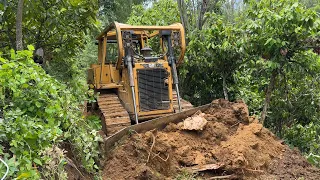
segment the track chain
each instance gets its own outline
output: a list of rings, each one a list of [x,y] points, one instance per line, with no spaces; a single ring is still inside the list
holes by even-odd
[[[100,94],[97,101],[98,101],[98,105],[99,107],[102,124],[102,129],[108,137],[109,136],[110,136],[118,131],[131,125],[131,123],[129,115],[121,103],[120,99],[118,98],[117,94],[113,93],[110,93],[106,94]]]
[[[193,108],[193,105],[189,102],[185,100],[180,97],[180,98],[181,107],[182,111],[185,111]],[[174,89],[173,92],[173,106],[175,110],[175,112],[179,112],[179,110],[177,98],[177,93]]]
[[[113,93],[109,93],[107,94],[100,94],[97,100],[100,112],[100,117],[102,124],[102,129],[107,136],[110,136],[118,131],[131,125],[131,122],[130,117],[128,113],[121,103],[120,99],[118,98],[117,94]],[[193,105],[189,102],[183,99],[181,99],[182,112],[183,111],[194,108],[193,107]],[[177,94],[175,90],[173,90],[173,105],[176,113],[179,109],[178,107]]]

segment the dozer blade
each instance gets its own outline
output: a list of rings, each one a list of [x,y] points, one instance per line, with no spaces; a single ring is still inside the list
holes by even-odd
[[[199,110],[203,112],[204,111],[211,105],[209,104],[198,107],[189,109],[190,110],[183,111],[179,113],[171,114],[164,116],[148,121],[127,127],[123,129],[108,137],[105,137],[104,140],[105,152],[108,154],[113,148],[115,144],[119,141],[121,141],[129,137],[130,133],[131,132],[135,132],[139,133],[144,131],[148,131],[154,129],[162,129],[166,127],[169,123],[177,123],[190,116],[197,112]]]

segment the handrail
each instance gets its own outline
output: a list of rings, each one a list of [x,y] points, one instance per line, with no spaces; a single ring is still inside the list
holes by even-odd
[[[179,57],[176,62],[177,66],[181,65],[184,59],[185,51],[186,51],[185,36],[185,32],[182,24],[181,23],[177,23],[167,26],[143,26],[129,25],[116,22],[114,22],[111,24],[100,33],[96,38],[98,40],[105,37],[107,39],[108,35],[112,36],[116,35],[116,39],[118,43],[118,59],[116,65],[116,69],[120,69],[121,67],[122,61],[124,57],[124,52],[122,38],[122,31],[127,30],[134,30],[132,31],[139,30],[141,31],[146,30],[153,30],[157,31],[162,30],[170,30],[179,31],[180,33],[180,41],[181,49]],[[151,33],[152,36],[158,34],[156,33]],[[111,32],[110,33],[111,30],[115,30]]]

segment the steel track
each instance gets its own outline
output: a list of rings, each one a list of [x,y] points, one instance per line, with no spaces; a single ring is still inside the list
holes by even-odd
[[[130,117],[128,113],[123,106],[121,102],[116,93],[109,93],[105,94],[100,94],[97,101],[98,103],[100,113],[100,117],[102,124],[102,129],[107,136],[110,136],[122,129],[131,125],[131,122]],[[183,99],[181,99],[182,112],[193,108],[193,105],[189,102]],[[173,90],[173,104],[175,112],[179,111],[177,98],[177,94],[175,90]]]

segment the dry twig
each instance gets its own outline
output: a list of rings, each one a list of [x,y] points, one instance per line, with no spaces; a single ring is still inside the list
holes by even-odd
[[[82,178],[85,178],[83,174],[81,172],[73,162],[70,158],[66,157],[65,158],[66,160],[68,165],[76,169],[76,170],[80,175]]]
[[[156,154],[154,152],[154,157],[158,157],[165,162],[169,159],[169,153],[166,159],[163,159],[160,155],[159,156],[160,152]]]
[[[233,127],[238,125],[239,124],[241,123],[239,122],[236,123],[229,127],[232,128],[233,128]]]
[[[149,151],[148,157],[147,160],[147,164],[149,162],[150,156],[152,152],[152,150],[155,144],[155,136],[151,133],[153,140],[151,147]]]
[[[232,175],[227,175],[223,176],[216,176],[208,178],[208,180],[221,179],[228,179],[232,177]]]

